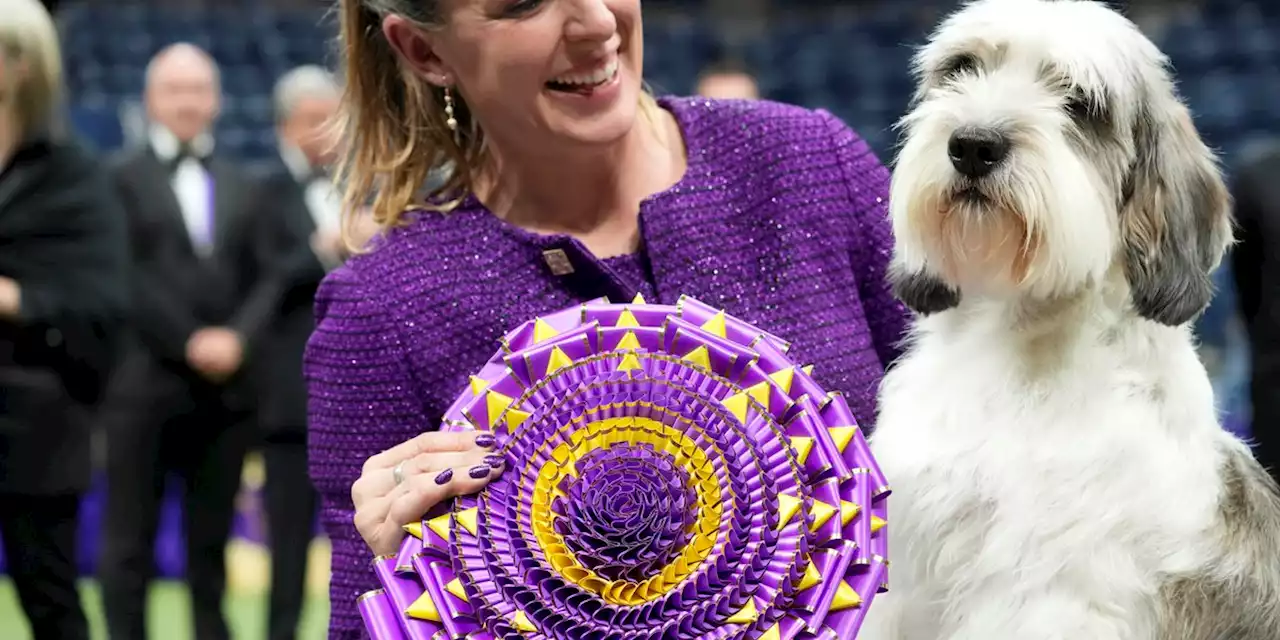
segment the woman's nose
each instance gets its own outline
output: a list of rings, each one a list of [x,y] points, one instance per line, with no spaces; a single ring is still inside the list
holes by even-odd
[[[573,40],[608,40],[617,30],[617,20],[608,0],[577,0],[572,8],[570,17],[566,25],[566,38]]]

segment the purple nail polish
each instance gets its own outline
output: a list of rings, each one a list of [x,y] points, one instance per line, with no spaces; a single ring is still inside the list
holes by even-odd
[[[489,455],[484,458],[485,463],[491,467],[495,469],[501,468],[504,463],[504,458],[499,455]]]
[[[496,440],[492,434],[487,433],[483,433],[476,436],[475,440],[475,444],[480,447],[491,447],[495,444]]]
[[[478,465],[469,469],[469,476],[474,479],[482,479],[486,477],[490,474],[491,468],[487,465]]]
[[[435,482],[439,485],[443,485],[449,483],[453,477],[454,473],[452,469],[446,469],[441,472],[435,477]]]

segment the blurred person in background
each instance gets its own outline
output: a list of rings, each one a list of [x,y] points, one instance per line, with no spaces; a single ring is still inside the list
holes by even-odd
[[[309,544],[313,536],[318,499],[307,471],[306,388],[301,372],[305,344],[314,327],[313,305],[316,289],[329,270],[343,262],[347,252],[341,229],[341,197],[331,179],[335,142],[333,120],[340,104],[341,90],[331,73],[319,66],[303,66],[279,78],[274,93],[280,161],[261,181],[247,221],[256,247],[250,258],[261,275],[259,288],[275,288],[279,300],[267,339],[254,365],[259,375],[258,421],[263,433],[262,447],[266,470],[265,505],[271,553],[271,585],[267,636],[272,640],[294,639],[303,603]]]
[[[0,0],[0,137],[0,529],[11,576],[35,640],[88,640],[89,633],[77,586],[76,538],[81,500],[90,483],[91,408],[97,404],[116,355],[116,340],[128,310],[127,239],[123,213],[119,210],[110,178],[96,159],[67,135],[61,121],[63,71],[57,35],[48,12],[37,0]]]
[[[1238,242],[1233,250],[1231,267],[1241,318],[1246,326],[1251,364],[1250,397],[1252,408],[1251,433],[1256,457],[1280,481],[1280,261],[1276,257],[1280,244],[1280,146],[1271,146],[1249,159],[1238,169],[1233,190]]]
[[[224,640],[229,634],[221,609],[226,579],[224,552],[232,524],[243,461],[254,434],[250,416],[252,393],[244,362],[263,333],[276,299],[268,295],[247,297],[257,277],[246,265],[252,237],[244,223],[250,183],[232,164],[216,155],[210,130],[220,106],[219,73],[208,54],[190,44],[176,44],[159,51],[147,68],[144,100],[149,121],[147,144],[121,152],[112,167],[131,231],[135,313],[131,320],[138,339],[112,386],[107,424],[107,495],[100,572],[109,637],[119,640],[145,638],[147,588],[153,573],[154,543],[167,473],[174,472],[183,480],[187,570],[196,640]]]
[[[716,99],[744,99],[753,100],[761,98],[757,81],[746,65],[731,58],[726,58],[703,69],[699,76],[695,93],[700,96]]]
[[[309,462],[332,547],[330,638],[366,638],[356,598],[378,587],[371,560],[398,550],[407,525],[450,497],[474,492],[504,471],[491,434],[437,433],[442,414],[492,354],[499,337],[523,321],[600,297],[674,305],[684,294],[713,303],[782,336],[796,336],[790,355],[815,365],[817,379],[844,393],[859,424],[870,430],[875,420],[875,392],[904,335],[908,313],[893,296],[886,277],[892,240],[886,208],[890,175],[863,139],[829,113],[771,102],[652,96],[643,90],[643,20],[640,0],[580,0],[572,2],[493,2],[489,0],[340,0],[345,92],[342,178],[348,204],[374,200],[373,214],[386,230],[373,246],[331,272],[316,295],[317,328],[309,342],[304,366],[309,387]],[[443,188],[424,194],[428,175],[444,165],[453,167]]]

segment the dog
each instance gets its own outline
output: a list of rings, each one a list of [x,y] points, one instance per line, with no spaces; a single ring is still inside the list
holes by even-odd
[[[946,17],[913,60],[918,92],[900,124],[904,134],[893,172],[889,209],[896,240],[888,278],[896,296],[917,313],[903,357],[886,372],[871,447],[894,489],[887,528],[892,560],[890,589],[872,606],[861,640],[1274,640],[1280,637],[1280,490],[1242,442],[1222,429],[1188,323],[1207,307],[1213,293],[1210,276],[1233,241],[1230,199],[1215,155],[1200,138],[1174,86],[1166,57],[1131,21],[1102,4],[1080,0],[977,0]]]

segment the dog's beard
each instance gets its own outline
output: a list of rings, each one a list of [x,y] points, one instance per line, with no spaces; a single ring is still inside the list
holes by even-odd
[[[1005,187],[994,185],[993,181],[958,178],[929,198],[924,198],[918,210],[914,212],[925,243],[931,246],[941,277],[965,290],[992,295],[1013,293],[1020,287],[1032,273],[1039,244],[1032,218],[1028,218],[1022,206]]]

